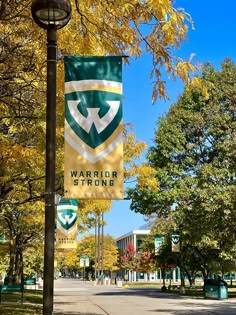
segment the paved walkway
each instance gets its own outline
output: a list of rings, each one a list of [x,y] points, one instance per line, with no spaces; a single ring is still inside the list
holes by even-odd
[[[99,285],[94,287],[91,283],[83,283],[82,281],[69,279],[60,279],[55,281],[54,315],[155,315],[236,315],[236,300],[210,300],[186,297],[181,297],[177,295],[163,293],[155,289],[129,289],[119,288],[112,286]]]

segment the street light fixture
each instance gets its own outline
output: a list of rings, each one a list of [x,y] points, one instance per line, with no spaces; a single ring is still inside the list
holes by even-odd
[[[56,170],[55,166],[56,146],[56,75],[57,53],[57,30],[63,28],[69,21],[71,17],[71,6],[69,0],[32,0],[31,10],[33,18],[37,25],[47,30],[47,103],[46,126],[46,170],[45,193],[45,227],[44,250],[44,278],[43,301],[43,315],[53,315],[53,300],[54,278],[54,246],[55,208],[55,184]]]
[[[71,8],[70,1],[68,0],[32,0],[32,4],[31,8],[32,16],[37,25],[47,30],[52,27],[55,29],[59,29],[64,27],[69,21],[71,17]]]

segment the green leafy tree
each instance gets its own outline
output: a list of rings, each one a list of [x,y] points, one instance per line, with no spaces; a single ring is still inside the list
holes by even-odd
[[[29,277],[31,277],[35,275],[38,276],[42,276],[43,274],[43,245],[40,241],[36,245],[34,241],[34,243],[29,245],[24,252],[23,259],[23,268],[24,276]]]
[[[207,92],[203,94],[202,90],[188,87],[171,108],[168,114],[159,120],[155,138],[155,145],[149,150],[148,159],[150,164],[155,170],[159,185],[159,191],[154,191],[150,189],[141,189],[137,186],[129,191],[129,195],[132,200],[131,209],[146,214],[156,213],[160,217],[172,217],[176,225],[183,224],[185,233],[184,240],[199,248],[219,248],[218,256],[231,260],[235,260],[235,221],[236,217],[235,206],[235,136],[236,132],[235,115],[235,104],[234,97],[236,86],[235,76],[236,72],[236,67],[231,60],[227,59],[221,64],[221,70],[215,70],[209,63],[204,66],[201,78]],[[203,246],[207,240],[209,246]]]

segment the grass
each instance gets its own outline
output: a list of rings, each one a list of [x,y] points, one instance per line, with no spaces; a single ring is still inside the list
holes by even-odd
[[[204,292],[202,287],[198,287],[200,288],[186,288],[185,290],[185,294],[181,294],[181,295],[186,295],[192,297],[204,297]],[[234,298],[236,298],[236,288],[234,288],[228,287],[228,297],[229,299]],[[178,289],[174,289],[176,290],[168,291],[166,292],[169,292],[179,294],[180,294],[180,293]]]
[[[2,304],[0,304],[0,314],[3,315],[34,315],[38,315],[42,314],[41,309],[42,311],[42,291],[38,290],[24,290],[23,299],[23,305],[21,302],[21,293],[11,294],[7,294],[9,293],[2,294]]]
[[[142,282],[128,282],[124,281],[123,284],[123,285],[127,285],[126,284],[130,287],[128,288],[141,288],[139,289],[148,288],[161,288],[162,284],[158,283]]]
[[[41,307],[33,305],[29,305],[13,304],[10,305],[8,304],[3,305],[4,304],[0,305],[0,314],[3,315],[11,315],[15,314],[20,315],[38,315],[42,314]]]
[[[162,284],[158,283],[154,283],[142,282],[144,283],[138,282],[124,282],[124,286],[128,284],[128,288],[135,288],[139,289],[150,288],[156,288],[160,289],[162,286]],[[204,297],[204,294],[203,287],[199,285],[193,288],[188,287],[186,286],[184,295],[192,297]],[[236,285],[230,286],[228,282],[228,298],[236,298]],[[167,293],[172,293],[182,295],[180,292],[178,287],[176,286],[175,285],[174,289],[165,291]],[[168,288],[168,283],[166,285]]]

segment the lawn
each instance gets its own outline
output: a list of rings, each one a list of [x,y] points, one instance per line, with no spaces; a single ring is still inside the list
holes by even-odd
[[[162,286],[162,284],[158,283],[142,282],[144,283],[138,282],[124,282],[124,288],[127,284],[127,287],[132,289],[133,288],[141,289],[148,288],[156,288],[160,289]],[[190,288],[187,286],[186,286],[184,295],[194,297],[204,297],[203,287],[199,285],[194,288]],[[228,285],[228,298],[236,298],[236,286],[234,285],[232,286]],[[167,293],[181,294],[179,289],[177,286],[173,286],[175,287],[171,290],[164,291]]]
[[[21,302],[21,293],[11,294],[7,294],[7,293],[2,295],[2,304],[0,304],[0,314],[3,315],[34,315],[38,315],[42,314],[42,291],[38,290],[24,290],[23,299],[23,305]]]
[[[38,315],[42,314],[42,308],[38,306],[32,305],[24,305],[18,304],[14,303],[16,304],[4,304],[0,305],[0,314],[3,315],[17,315]]]
[[[194,297],[204,297],[204,292],[202,287],[198,287],[194,288],[185,288],[185,293],[184,295]],[[236,288],[230,287],[228,287],[228,298],[236,298]],[[175,290],[167,291],[168,292],[173,293],[180,294],[179,290],[180,289],[173,289]],[[182,295],[184,294],[181,294]]]

